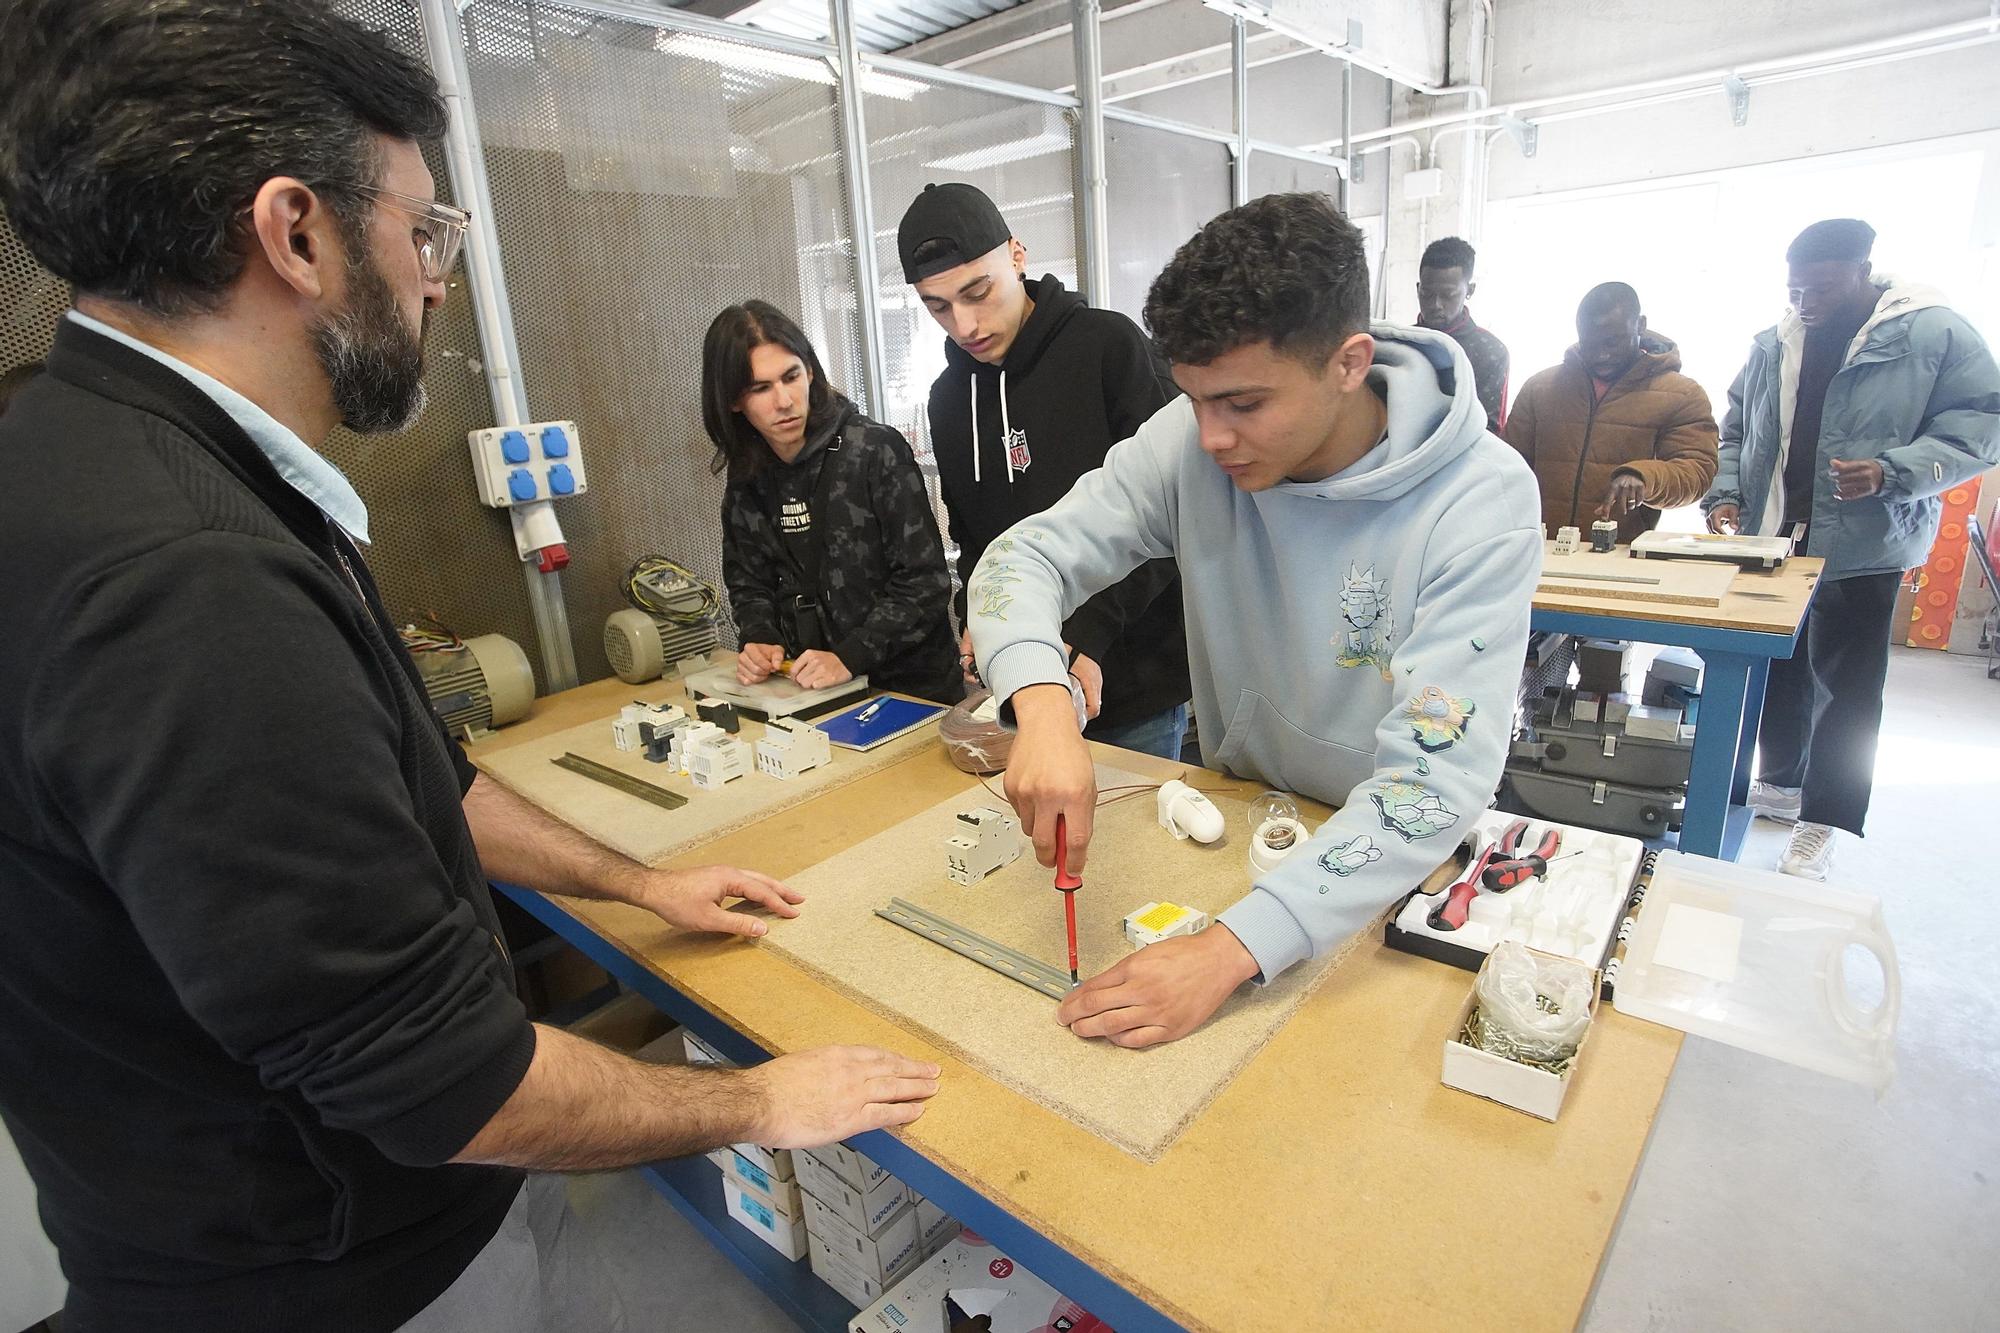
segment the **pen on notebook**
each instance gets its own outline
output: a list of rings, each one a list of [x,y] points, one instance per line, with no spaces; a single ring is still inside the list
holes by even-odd
[[[856,717],[857,723],[865,723],[871,720],[880,710],[883,704],[883,699],[877,699],[861,711]]]

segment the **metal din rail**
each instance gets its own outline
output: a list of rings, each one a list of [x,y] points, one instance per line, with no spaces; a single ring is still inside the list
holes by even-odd
[[[687,798],[681,794],[637,778],[574,753],[567,753],[550,761],[558,766],[617,790],[670,810],[679,808],[687,804]]]
[[[892,898],[888,907],[876,909],[876,915],[1053,998],[1063,999],[1074,987],[1066,971],[1051,966],[900,898]]]

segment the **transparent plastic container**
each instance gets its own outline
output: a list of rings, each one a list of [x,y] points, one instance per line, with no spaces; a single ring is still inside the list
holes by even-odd
[[[1617,973],[1612,1003],[1621,1012],[1881,1090],[1892,1080],[1900,987],[1895,955],[1878,899],[1865,893],[1669,851],[1662,852]],[[1880,977],[1869,976],[1868,955]],[[1869,994],[1856,999],[1856,982]]]

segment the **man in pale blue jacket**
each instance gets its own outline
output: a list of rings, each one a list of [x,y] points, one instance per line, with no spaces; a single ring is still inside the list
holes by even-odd
[[[2000,372],[1981,337],[1931,289],[1875,276],[1869,260],[1874,230],[1857,219],[1832,219],[1807,227],[1787,250],[1791,307],[1777,325],[1756,336],[1747,362],[1730,391],[1715,480],[1703,503],[1712,530],[1774,535],[1805,525],[1804,552],[1828,562],[1793,657],[1772,663],[1759,734],[1759,775],[1749,802],[1763,815],[1796,825],[1779,867],[1788,873],[1823,881],[1830,869],[1835,829],[1861,835],[1870,798],[1897,583],[1904,570],[1923,564],[1938,533],[1941,494],[2000,462]]]
[[[1542,548],[1536,480],[1516,452],[1488,432],[1469,361],[1447,335],[1368,322],[1368,273],[1361,234],[1321,194],[1271,195],[1217,217],[1179,251],[1151,289],[1145,317],[1185,396],[1162,409],[1056,505],[992,542],[968,584],[969,625],[982,675],[1019,723],[1005,785],[1043,864],[1053,864],[1058,817],[1065,822],[1072,870],[1082,865],[1091,834],[1096,778],[1066,685],[1061,623],[1077,605],[1149,559],[1175,558],[1183,581],[1189,663],[1204,762],[1342,807],[1322,830],[1201,933],[1147,946],[1070,993],[1057,1015],[1076,1034],[1134,1047],[1180,1038],[1206,1020],[1239,985],[1335,950],[1448,857],[1500,779]]]

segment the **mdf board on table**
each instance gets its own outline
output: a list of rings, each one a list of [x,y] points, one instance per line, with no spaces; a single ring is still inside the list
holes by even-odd
[[[975,1067],[1141,1158],[1154,1161],[1288,1020],[1319,983],[1374,926],[1263,985],[1239,987],[1201,1027],[1181,1040],[1134,1051],[1103,1041],[1079,1039],[1055,1021],[1057,999],[877,914],[897,897],[968,931],[1062,973],[1067,969],[1063,898],[1023,837],[1018,858],[971,886],[946,877],[946,838],[967,828],[958,815],[984,806],[1004,812],[1005,800],[970,782],[963,790],[789,878],[811,906],[795,920],[773,920],[765,944],[866,1005],[953,1051]],[[1096,776],[1100,795],[1082,888],[1074,892],[1080,974],[1088,979],[1132,955],[1122,920],[1150,902],[1168,901],[1216,916],[1250,892],[1248,802],[1234,790],[1195,774],[1224,817],[1224,835],[1213,845],[1177,839],[1157,822],[1157,781],[1101,762]]]
[[[1580,551],[1565,555],[1555,554],[1552,542],[1546,552],[1537,590],[1544,593],[1717,608],[1734,585],[1738,571],[1734,565],[1715,561],[1635,560],[1624,547],[1608,552]]]
[[[936,744],[935,721],[862,753],[832,746],[830,761],[793,778],[778,778],[757,770],[753,752],[765,729],[763,723],[742,719],[738,738],[752,750],[746,773],[712,790],[701,790],[669,764],[649,762],[640,751],[617,750],[610,725],[620,705],[612,705],[602,717],[555,732],[526,736],[512,743],[482,745],[469,752],[475,763],[495,781],[597,841],[645,865],[656,865],[714,838],[803,803]],[[563,768],[553,761],[571,753],[685,798],[686,804],[670,810]],[[669,697],[693,712],[677,689]],[[657,702],[662,692],[649,686],[645,693]]]

